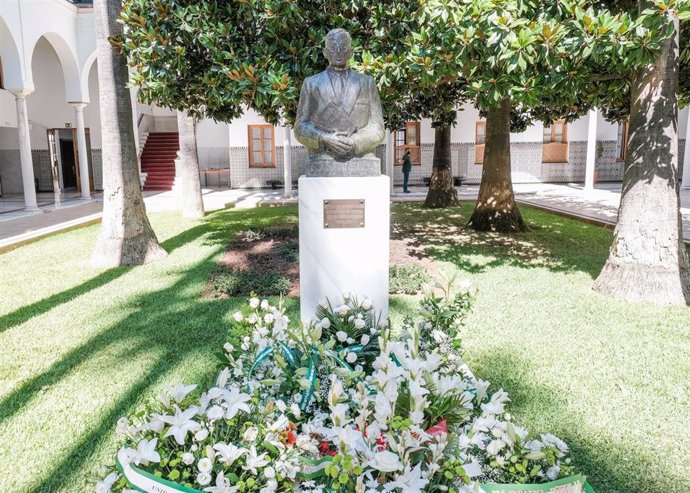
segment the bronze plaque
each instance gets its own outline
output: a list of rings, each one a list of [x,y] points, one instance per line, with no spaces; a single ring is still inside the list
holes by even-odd
[[[365,199],[338,199],[330,200],[324,200],[324,229],[349,228],[363,228],[365,225]]]

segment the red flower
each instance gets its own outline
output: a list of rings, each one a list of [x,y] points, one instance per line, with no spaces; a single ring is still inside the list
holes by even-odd
[[[327,454],[330,449],[330,445],[329,443],[325,441],[321,441],[318,447],[319,452],[323,455]]]
[[[285,433],[284,440],[285,444],[289,446],[293,445],[296,441],[296,436],[292,431],[288,431]]]
[[[386,449],[386,441],[382,434],[377,438],[376,442],[378,446],[379,451],[382,451]]]
[[[426,431],[429,435],[434,436],[442,434],[448,434],[449,430],[447,424],[447,422],[444,418],[435,425],[431,427]]]

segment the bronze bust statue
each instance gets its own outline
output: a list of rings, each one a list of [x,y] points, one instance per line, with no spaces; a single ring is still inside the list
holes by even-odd
[[[374,79],[368,76],[349,69],[348,62],[352,55],[352,42],[349,33],[342,28],[330,30],[326,38],[326,44],[323,53],[329,62],[329,66],[325,71],[307,78],[302,85],[294,130],[297,140],[310,150],[310,161],[323,163],[342,162],[364,158],[370,161],[374,158],[372,151],[383,142],[385,132],[380,100]]]

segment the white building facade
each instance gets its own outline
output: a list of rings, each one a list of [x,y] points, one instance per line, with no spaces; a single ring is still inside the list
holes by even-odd
[[[0,0],[0,193],[5,194],[23,194],[26,209],[36,208],[36,192],[52,192],[56,186],[63,190],[78,190],[85,198],[102,187],[100,122],[95,34],[93,9],[87,0]],[[627,133],[625,126],[609,124],[595,111],[571,123],[557,122],[546,128],[537,124],[518,134],[510,134],[513,182],[581,182],[622,180]],[[258,114],[248,110],[242,118],[228,124],[204,120],[199,123],[196,135],[203,183],[241,188],[276,186],[284,181],[285,129],[268,125]],[[430,121],[408,122],[405,128],[391,132],[376,154],[382,159],[382,173],[393,174],[394,184],[402,184],[402,172],[391,161],[407,147],[411,148],[414,164],[410,182],[421,184],[431,175],[434,135]],[[470,183],[480,183],[485,126],[476,109],[468,105],[458,112],[457,124],[452,130],[452,173]],[[177,132],[175,112],[138,103],[133,90],[133,123],[141,152],[150,133]],[[291,136],[292,162],[290,177],[296,181],[306,167],[307,151]],[[690,162],[685,143],[688,133],[688,108],[679,115],[679,163]],[[690,169],[688,165],[683,182],[690,189]],[[386,145],[394,146],[395,152],[386,153]]]

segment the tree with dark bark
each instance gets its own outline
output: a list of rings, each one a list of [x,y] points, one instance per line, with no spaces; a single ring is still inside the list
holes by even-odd
[[[504,99],[498,107],[490,108],[486,111],[486,138],[481,183],[477,203],[468,225],[474,229],[481,231],[520,232],[525,231],[527,227],[516,204],[513,189],[511,175],[510,132],[511,124],[511,103],[509,99]]]
[[[142,264],[166,257],[166,253],[159,244],[147,218],[141,189],[133,126],[130,94],[127,88],[128,76],[126,57],[109,42],[109,37],[122,35],[123,27],[118,21],[121,9],[121,0],[96,0],[94,4],[97,36],[97,50],[99,65],[100,109],[103,146],[103,211],[100,231],[91,262],[93,266],[106,267]]]
[[[669,6],[665,13],[665,29],[670,30],[671,36],[662,41],[660,50],[651,64],[629,73],[629,139],[626,155],[622,193],[614,239],[607,262],[594,284],[594,290],[633,302],[650,302],[660,304],[690,304],[690,267],[687,251],[683,241],[682,220],[680,213],[678,162],[678,96],[687,101],[688,80],[679,83],[680,18],[687,20],[690,16],[690,8],[685,3],[683,11],[680,2]],[[639,14],[652,7],[652,1],[638,0]],[[602,104],[610,102],[604,97]],[[689,58],[683,58],[684,65]]]
[[[180,197],[182,216],[186,218],[197,219],[202,218],[205,213],[200,182],[198,156],[196,138],[196,120],[184,112],[177,111],[177,118],[180,147],[176,161],[176,174],[180,179],[178,192]]]

